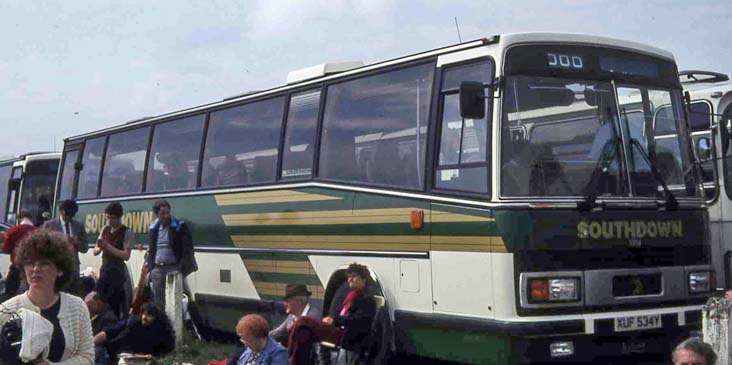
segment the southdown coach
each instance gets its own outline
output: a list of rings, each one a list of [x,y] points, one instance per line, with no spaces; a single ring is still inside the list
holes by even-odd
[[[200,271],[188,277],[189,296],[201,316],[200,325],[229,331],[241,312],[259,312],[272,317],[288,283],[305,283],[326,309],[350,262],[368,264],[384,298],[393,330],[384,343],[399,352],[469,363],[512,363],[534,361],[588,361],[619,355],[652,358],[700,327],[700,309],[714,286],[701,181],[687,127],[682,93],[672,53],[636,43],[584,35],[534,33],[501,35],[365,66],[358,63],[325,64],[290,73],[286,85],[65,139],[58,199],[76,198],[80,206],[78,217],[92,234],[100,230],[104,205],[119,200],[127,213],[123,218],[144,245],[154,200],[165,197],[175,215],[191,226]],[[130,262],[132,273],[139,272],[142,254],[136,250]],[[100,264],[87,256],[85,264]]]

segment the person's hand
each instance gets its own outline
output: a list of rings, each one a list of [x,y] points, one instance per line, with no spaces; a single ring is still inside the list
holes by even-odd
[[[69,242],[78,250],[80,246],[80,241],[79,236],[75,235],[70,235],[69,238]]]
[[[732,299],[732,290],[729,290],[725,292],[725,298],[728,299]]]
[[[333,321],[334,321],[332,317],[326,317],[322,319],[322,322],[328,325],[333,325]]]

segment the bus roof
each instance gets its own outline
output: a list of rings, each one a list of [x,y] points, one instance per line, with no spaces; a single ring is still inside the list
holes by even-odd
[[[280,85],[269,89],[256,92],[246,93],[239,96],[223,98],[223,100],[197,106],[155,116],[137,119],[91,132],[73,136],[63,139],[67,142],[80,139],[95,135],[155,122],[171,118],[190,114],[230,104],[235,104],[248,99],[253,99],[268,95],[319,83],[392,65],[436,56],[461,50],[494,44],[498,44],[504,48],[517,44],[540,43],[568,43],[585,45],[604,46],[612,48],[618,48],[641,53],[673,61],[674,59],[672,53],[658,48],[634,42],[599,36],[568,33],[532,32],[528,33],[509,33],[448,46],[411,55],[375,63],[333,74],[327,74],[322,77],[306,79],[301,82]]]
[[[0,157],[0,164],[19,161],[24,160],[28,161],[32,160],[53,159],[60,159],[62,153],[58,152],[30,152],[25,154],[17,156],[4,156]]]

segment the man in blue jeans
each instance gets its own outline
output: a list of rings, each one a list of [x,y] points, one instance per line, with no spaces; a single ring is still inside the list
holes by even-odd
[[[165,284],[167,273],[180,273],[184,278],[191,273],[197,271],[198,267],[195,259],[191,235],[186,224],[182,221],[175,218],[171,213],[171,205],[165,200],[157,200],[153,206],[153,211],[157,218],[150,227],[150,242],[146,264],[150,273],[151,286],[154,303],[160,307],[165,309]]]

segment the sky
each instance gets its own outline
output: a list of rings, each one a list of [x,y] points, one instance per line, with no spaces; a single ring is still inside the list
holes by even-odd
[[[585,33],[636,41],[672,51],[680,69],[701,69],[732,73],[732,34],[729,27],[732,11],[728,1],[691,1],[621,0],[485,1],[475,0],[433,1],[335,0],[197,1],[169,0],[147,1],[43,1],[5,0],[0,3],[0,124],[6,130],[0,134],[0,155],[16,155],[33,151],[62,150],[63,138],[89,132],[144,117],[153,116],[219,100],[248,91],[266,89],[284,84],[289,71],[327,62],[356,61],[371,63],[459,43],[455,17],[463,41],[504,33],[539,31]]]

